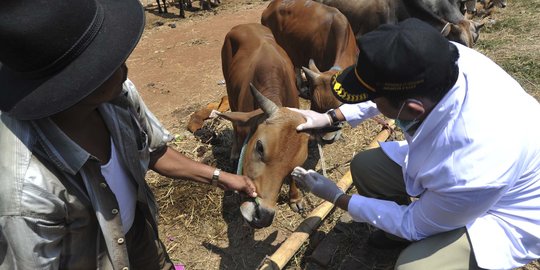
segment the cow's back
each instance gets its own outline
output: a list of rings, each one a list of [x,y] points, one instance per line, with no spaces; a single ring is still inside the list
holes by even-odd
[[[461,12],[458,4],[453,0],[318,0],[320,2],[338,9],[346,16],[350,23],[356,37],[375,29],[378,25],[388,23],[393,24],[411,17],[417,18],[433,26],[450,40],[458,42],[466,45],[472,47],[478,37],[480,24],[470,20],[467,20]],[[449,26],[448,31],[443,31]]]
[[[388,23],[393,24],[397,23],[401,19],[408,17],[406,8],[401,0],[322,0],[318,0],[323,4],[334,7],[341,11],[348,20],[354,33],[357,37],[375,29],[380,25]]]
[[[261,23],[271,29],[277,42],[282,46],[289,55],[295,67],[307,66],[310,58],[314,59],[321,70],[327,70],[331,68],[336,61],[343,60],[337,58],[355,58],[356,49],[354,37],[347,18],[337,9],[320,3],[309,0],[276,0],[271,2],[263,12],[261,18]],[[350,60],[348,59],[345,62],[346,66]]]
[[[266,27],[259,24],[252,23],[234,26],[226,36],[222,49],[222,67],[223,73],[226,83],[231,109],[234,111],[249,111],[255,108],[254,100],[249,91],[249,83],[253,83],[263,95],[267,96],[273,101],[280,106],[285,106],[298,107],[297,91],[294,82],[294,73],[291,61],[283,49],[276,43],[271,31]]]

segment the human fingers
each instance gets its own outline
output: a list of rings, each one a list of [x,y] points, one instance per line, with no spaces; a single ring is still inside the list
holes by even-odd
[[[306,111],[307,110],[303,110],[295,108],[287,107],[290,110],[299,113],[303,116],[306,121],[306,122],[303,123],[298,125],[296,128],[297,131],[302,131],[309,128],[309,125],[310,119]]]
[[[304,177],[304,178],[308,178],[309,177],[314,184],[321,185],[335,185],[335,183],[331,180],[317,172],[311,169],[307,171],[305,176]]]
[[[305,123],[299,124],[296,128],[297,131],[302,131],[307,130],[312,128],[312,125],[310,123],[306,122]]]
[[[293,179],[302,190],[306,190],[308,191],[310,190],[309,185],[307,182],[306,175],[308,171],[301,167],[297,166],[298,167],[295,167],[291,173],[291,175]]]
[[[256,187],[252,180],[250,178],[246,177],[245,178],[246,184],[244,192],[249,196],[254,198],[258,196],[257,192],[256,191]]]
[[[332,122],[332,121],[329,115],[325,113],[319,113],[314,111],[308,110],[303,110],[300,112],[306,120],[305,122],[297,126],[297,131],[303,131],[313,129],[318,129],[330,126]]]
[[[299,178],[303,178],[303,177],[308,171],[303,168],[304,167],[296,166],[291,173],[291,176],[296,179]]]
[[[301,110],[300,109],[292,107],[288,107],[286,108],[295,112],[302,113],[300,112]]]

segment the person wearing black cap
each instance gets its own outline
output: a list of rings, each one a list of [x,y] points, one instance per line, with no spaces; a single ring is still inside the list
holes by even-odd
[[[211,184],[221,188],[241,191],[249,196],[256,196],[254,184],[249,178],[228,173],[190,159],[166,145],[173,138],[144,104],[132,82],[127,77],[126,60],[140,39],[144,26],[144,12],[139,0],[99,0],[31,1],[5,0],[0,3],[0,246],[0,269],[156,269],[170,269],[174,268],[157,233],[157,206],[151,191],[144,178],[149,168],[163,175]]]
[[[446,40],[430,26],[417,19],[408,19],[395,25],[383,25],[358,39],[359,54],[357,63],[334,76],[331,90],[337,99],[346,103],[331,113],[322,114],[307,110],[298,110],[307,120],[296,129],[306,130],[328,126],[337,121],[345,120],[353,125],[380,113],[395,120],[404,132],[406,141],[381,143],[381,148],[364,151],[356,155],[350,165],[353,181],[359,193],[349,196],[337,187],[335,183],[314,171],[298,167],[291,173],[299,186],[347,211],[356,221],[368,223],[380,229],[367,242],[378,248],[407,247],[399,254],[395,269],[510,269],[524,265],[540,256],[540,143],[538,137],[540,126],[535,124],[540,113],[540,104],[532,97],[509,75],[491,60],[474,50]]]

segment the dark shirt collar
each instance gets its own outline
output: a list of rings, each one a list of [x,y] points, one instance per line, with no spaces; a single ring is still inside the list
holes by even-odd
[[[77,174],[88,159],[92,157],[89,153],[69,138],[49,117],[32,121],[32,124],[36,131],[38,140],[49,159],[60,169],[65,171],[73,175]]]

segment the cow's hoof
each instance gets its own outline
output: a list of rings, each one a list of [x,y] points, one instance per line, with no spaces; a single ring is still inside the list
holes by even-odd
[[[294,202],[289,202],[289,205],[290,207],[293,211],[301,214],[305,212],[305,210],[303,206],[303,204],[301,200]]]

